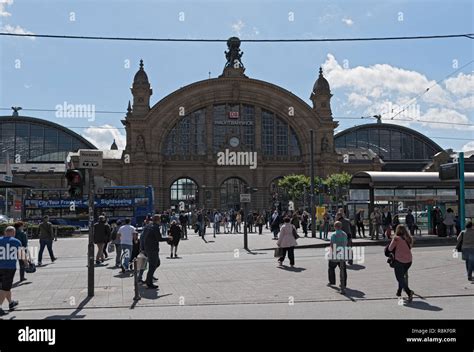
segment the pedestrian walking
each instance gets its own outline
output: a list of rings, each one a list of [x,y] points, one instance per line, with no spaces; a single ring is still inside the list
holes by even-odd
[[[15,231],[15,238],[20,241],[22,247],[25,252],[25,255],[27,255],[28,238],[26,233],[24,231],[24,223],[20,221],[14,224]],[[20,282],[26,281],[25,274],[25,266],[26,268],[25,261],[21,258],[18,259],[20,278]]]
[[[289,217],[285,217],[284,222],[280,229],[280,235],[277,242],[277,246],[282,249],[282,255],[279,257],[278,262],[280,267],[283,266],[283,262],[288,252],[288,257],[290,262],[290,266],[294,267],[295,264],[294,249],[297,245],[296,236],[297,238],[296,230]]]
[[[104,248],[110,239],[111,237],[111,230],[109,224],[107,224],[105,216],[100,215],[98,222],[94,224],[94,242],[97,246],[96,264],[100,264],[105,261],[104,256]]]
[[[308,230],[309,214],[305,211],[303,211],[303,213],[301,217],[301,222],[302,230],[305,238],[306,237],[308,236]]]
[[[173,240],[173,238],[168,236],[164,237],[161,235],[160,228],[160,216],[156,213],[153,218],[153,224],[146,230],[148,230],[144,240],[144,248],[148,261],[148,270],[145,282],[148,288],[157,290],[158,286],[153,284],[153,277],[154,273],[161,263],[159,256],[159,242]]]
[[[38,255],[38,266],[42,266],[42,259],[45,246],[48,250],[49,256],[50,256],[51,262],[55,262],[58,258],[54,256],[53,249],[53,243],[54,235],[53,226],[49,220],[49,216],[43,216],[43,220],[39,226],[39,239],[40,247]]]
[[[376,240],[379,240],[379,236],[380,232],[383,232],[382,227],[382,215],[380,212],[378,207],[375,207],[373,212],[370,215],[371,226],[370,231],[370,236],[373,241],[374,239],[374,234]]]
[[[173,238],[169,242],[171,251],[170,258],[173,258],[173,249],[174,251],[174,258],[178,258],[177,254],[177,250],[181,237],[181,233],[182,231],[180,227],[177,223],[176,221],[172,221],[169,232],[171,237]]]
[[[326,209],[323,215],[323,237],[326,241],[328,238],[329,233],[331,218],[331,216],[327,210]]]
[[[130,224],[132,222],[128,217],[125,221],[125,224],[120,227],[117,234],[120,241],[121,251],[122,249],[123,264],[121,261],[121,268],[123,273],[129,269],[129,264],[132,253],[133,235],[136,231],[136,228]]]
[[[412,213],[412,209],[408,209],[408,212],[405,218],[405,223],[410,232],[411,236],[413,237],[415,234],[415,219]]]
[[[121,223],[120,221],[116,222],[115,221],[111,223],[111,243],[113,243],[115,250],[116,255],[115,262],[115,268],[119,268],[121,265],[121,247],[120,238],[118,238],[118,232],[120,225],[121,227]]]
[[[382,215],[382,228],[383,232],[382,233],[384,239],[385,237],[389,238],[387,234],[388,232],[391,228],[390,227],[392,224],[392,217],[391,213],[388,208],[389,207],[384,207]]]
[[[356,215],[356,224],[359,237],[366,237],[365,234],[365,227],[363,222],[364,218],[364,210],[359,210]],[[361,229],[362,231],[362,236],[361,233]],[[355,237],[355,234],[354,235]]]
[[[179,217],[179,222],[181,226],[182,232],[182,239],[186,239],[187,241],[187,232],[188,218],[184,212],[181,212],[180,216]]]
[[[240,233],[241,230],[242,216],[241,212],[237,212],[236,217],[236,225],[237,231],[235,232]]]
[[[445,225],[447,237],[451,237],[455,235],[455,229],[454,231],[455,221],[455,216],[452,208],[448,208],[445,215],[443,222],[444,226]]]
[[[291,223],[295,228],[297,232],[300,227],[300,220],[298,214],[295,212],[293,215],[292,220],[291,218]]]
[[[259,214],[256,221],[258,229],[258,234],[261,235],[263,234],[263,226],[265,223],[265,219],[263,215],[264,214]]]
[[[280,225],[282,222],[281,216],[279,214],[277,210],[275,210],[273,214],[271,219],[270,228],[273,234],[273,239],[276,240],[278,239],[278,234],[280,231]]]
[[[414,292],[408,287],[408,271],[412,264],[412,254],[411,250],[413,245],[413,239],[404,225],[398,225],[393,238],[388,248],[388,251],[393,253],[393,266],[396,279],[398,283],[398,289],[396,293],[396,297],[401,297],[402,291],[403,290],[408,294],[408,302],[412,301]]]
[[[457,239],[457,247],[456,245],[457,250],[462,252],[462,259],[465,261],[468,280],[471,281],[473,280],[472,273],[474,269],[474,233],[473,224],[470,220],[466,225],[466,230],[461,232]]]
[[[346,261],[351,260],[351,253],[352,253],[348,247],[349,240],[347,234],[343,230],[343,224],[339,221],[335,221],[334,225],[335,231],[330,239],[330,245],[328,253],[328,279],[329,281],[328,286],[334,286],[336,283],[335,267],[339,267],[340,273],[340,293],[345,295],[345,290],[347,286],[347,270]]]
[[[0,316],[7,314],[2,307],[5,298],[8,302],[10,311],[14,310],[19,303],[19,302],[12,299],[11,291],[16,270],[16,264],[19,259],[23,260],[25,265],[27,264],[26,257],[20,241],[15,238],[16,232],[15,227],[11,226],[7,226],[4,231],[4,233],[0,238],[0,252],[6,254],[1,256],[0,257]]]

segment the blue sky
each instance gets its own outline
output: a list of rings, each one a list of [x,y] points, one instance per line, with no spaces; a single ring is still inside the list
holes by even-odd
[[[179,38],[227,38],[236,34],[242,39],[362,37],[473,33],[473,1],[225,1],[115,1],[110,0],[80,1],[0,0],[0,31],[79,35]],[[334,119],[341,121],[338,130],[370,121],[358,118],[384,112],[384,116],[390,121],[390,106],[395,113],[402,106],[431,86],[430,91],[420,97],[392,122],[411,127],[432,138],[444,148],[474,149],[474,126],[465,124],[474,124],[474,80],[472,63],[444,81],[445,77],[474,59],[473,40],[463,38],[415,41],[320,43],[242,43],[243,61],[248,76],[282,86],[308,102],[319,66],[323,66],[334,95],[332,103]],[[131,96],[129,88],[142,57],[153,88],[152,105],[178,88],[196,81],[219,75],[225,63],[225,43],[172,43],[126,42],[0,37],[0,108],[8,108],[14,105],[36,109],[54,109],[57,104],[93,104],[96,110],[124,111]],[[44,118],[74,129],[99,145],[110,145],[114,136],[123,147],[122,114],[97,113],[94,120],[57,118],[54,112],[27,111],[24,115]],[[97,130],[90,126],[109,126],[118,128]],[[9,115],[11,111],[3,110],[0,114]],[[447,122],[452,124],[438,124],[432,122]]]

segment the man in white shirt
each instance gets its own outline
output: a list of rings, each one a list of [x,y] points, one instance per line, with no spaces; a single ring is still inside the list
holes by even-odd
[[[129,262],[131,257],[132,251],[133,233],[136,233],[136,228],[130,225],[130,220],[128,217],[125,221],[125,225],[121,226],[118,231],[117,235],[117,239],[120,240],[120,244],[122,249],[122,255],[124,258],[124,262],[122,265],[122,273],[129,269]]]

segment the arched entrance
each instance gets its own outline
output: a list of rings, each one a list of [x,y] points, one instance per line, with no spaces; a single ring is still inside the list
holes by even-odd
[[[173,182],[170,188],[170,202],[171,206],[175,206],[175,209],[179,209],[180,202],[184,202],[185,210],[192,209],[199,204],[198,201],[198,187],[196,182],[189,178],[180,178]]]
[[[232,177],[227,179],[221,184],[220,191],[220,200],[221,210],[228,210],[232,209],[239,210],[240,208],[240,194],[245,193],[245,188],[247,185],[247,183],[241,179],[236,177]]]

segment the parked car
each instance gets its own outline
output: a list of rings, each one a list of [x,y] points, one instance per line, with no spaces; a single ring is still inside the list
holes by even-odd
[[[11,222],[11,219],[4,215],[0,215],[0,223],[7,223]]]

